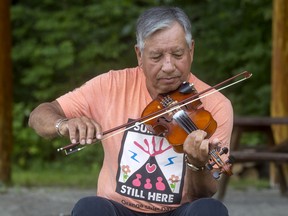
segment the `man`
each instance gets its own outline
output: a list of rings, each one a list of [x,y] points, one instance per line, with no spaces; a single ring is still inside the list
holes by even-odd
[[[209,87],[190,72],[190,68],[193,60],[194,42],[191,35],[191,24],[184,12],[180,8],[166,7],[156,7],[145,11],[139,18],[137,24],[137,42],[135,49],[138,61],[138,67],[109,72],[96,77],[86,83],[82,86],[50,103],[44,103],[38,106],[31,114],[29,124],[40,135],[47,138],[61,135],[69,137],[72,143],[79,143],[84,145],[93,143],[95,138],[101,139],[105,154],[102,168],[99,174],[97,196],[83,198],[74,207],[71,215],[144,215],[152,213],[158,215],[228,215],[226,207],[221,203],[211,198],[217,190],[217,181],[212,176],[211,172],[203,168],[208,160],[209,145],[218,138],[224,147],[229,144],[232,129],[233,113],[230,101],[218,92],[210,96],[201,99],[203,107],[212,114],[218,125],[217,129],[211,138],[206,138],[207,132],[200,130],[195,130],[187,136],[183,144],[184,153],[176,153],[163,136],[156,136],[142,124],[138,124],[124,132],[118,133],[108,138],[103,137],[102,132],[139,118],[147,105],[160,94],[167,93],[175,90],[185,81],[192,83],[199,93]]]

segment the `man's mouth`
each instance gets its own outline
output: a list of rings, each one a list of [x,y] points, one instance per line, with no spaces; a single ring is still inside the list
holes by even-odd
[[[174,82],[174,81],[179,79],[179,77],[164,77],[159,79],[165,82]]]
[[[178,77],[174,76],[176,77],[162,77],[159,79],[166,80],[171,80],[178,79]]]

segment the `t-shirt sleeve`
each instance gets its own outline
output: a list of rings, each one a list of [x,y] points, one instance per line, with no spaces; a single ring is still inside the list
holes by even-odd
[[[222,146],[230,147],[231,136],[233,127],[233,110],[231,102],[227,99],[223,99],[215,106],[211,112],[213,113],[213,118],[216,120],[217,124],[217,128],[215,132],[211,137],[210,139],[212,142],[214,138],[218,138],[222,144]]]
[[[95,119],[95,120],[100,121],[101,119],[101,111],[102,113],[101,104],[106,103],[104,99],[105,99],[104,95],[106,90],[103,88],[107,87],[107,86],[108,74],[104,74],[106,75],[101,75],[94,78],[86,82],[86,83],[70,92],[56,99],[62,108],[67,118],[71,118],[84,116]],[[91,106],[93,104],[96,106]],[[93,110],[90,108],[93,107]]]
[[[217,123],[217,128],[216,130],[210,138],[211,143],[215,138],[219,139],[220,142],[222,147],[228,147],[230,150],[230,144],[233,126],[233,108],[231,103],[229,99],[222,94],[221,92],[212,90],[213,94],[207,93],[207,96],[203,95],[206,97],[201,98],[202,103],[204,108],[205,109],[209,112],[210,112],[213,118]],[[209,88],[210,88],[210,86],[197,78],[198,77],[192,76],[194,78],[190,80],[195,84],[197,91],[201,92]]]

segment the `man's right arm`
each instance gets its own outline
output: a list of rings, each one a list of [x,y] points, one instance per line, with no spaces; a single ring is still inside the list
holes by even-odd
[[[57,101],[54,101],[50,103],[43,103],[41,104],[32,111],[29,118],[29,123],[28,121],[29,126],[35,130],[37,134],[45,138],[52,138],[58,136],[57,131],[55,126],[57,121],[60,119],[65,119],[66,117],[61,107]]]
[[[45,138],[53,138],[59,135],[67,136],[72,143],[89,144],[93,143],[95,140],[95,138],[100,139],[102,138],[102,130],[100,125],[92,119],[88,118],[84,116],[72,118],[63,121],[62,120],[67,118],[64,113],[60,105],[57,101],[54,101],[50,103],[42,103],[31,112],[29,120],[29,126],[35,130],[37,134]],[[58,124],[58,130],[56,127],[57,122],[59,123],[61,120],[61,124]]]

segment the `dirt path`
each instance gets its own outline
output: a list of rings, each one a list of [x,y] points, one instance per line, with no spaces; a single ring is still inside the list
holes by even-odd
[[[0,216],[68,216],[75,202],[83,196],[94,195],[94,189],[89,190],[87,189],[83,190],[73,189],[47,188],[10,188],[0,194]],[[288,197],[281,197],[278,190],[259,190],[252,189],[245,191],[240,191],[229,189],[224,202],[228,208],[231,216],[288,216]]]

